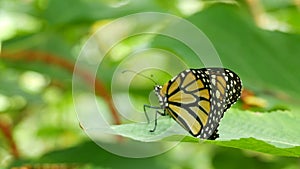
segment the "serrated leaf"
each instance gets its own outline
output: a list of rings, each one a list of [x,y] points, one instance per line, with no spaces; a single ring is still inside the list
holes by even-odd
[[[223,146],[247,149],[276,155],[289,156],[300,156],[300,130],[298,126],[300,123],[299,115],[294,112],[282,111],[278,111],[270,113],[256,113],[248,111],[243,111],[235,109],[230,109],[221,121],[219,128],[219,133],[220,137],[216,140],[211,141],[207,140],[206,142]],[[114,130],[121,135],[132,139],[145,142],[154,141],[173,141],[196,142],[200,142],[201,140],[191,136],[174,121],[164,118],[158,120],[157,130],[154,132],[149,132],[153,124],[138,123],[126,124],[112,127]]]
[[[113,128],[119,135],[130,138],[136,140],[145,142],[149,142],[160,141],[167,138],[171,137],[171,140],[179,140],[183,138],[184,136],[188,134],[184,129],[179,126],[176,122],[171,119],[168,119],[168,116],[167,118],[163,118],[159,119],[157,127],[154,133],[149,131],[154,128],[154,123],[148,123],[150,124],[144,123],[135,123],[120,125],[113,126]]]
[[[287,111],[279,111],[268,113],[255,113],[248,111],[242,111],[233,109],[225,114],[229,118],[224,118],[220,124],[219,130],[220,134],[220,140],[231,140],[243,138],[249,138],[251,137],[265,142],[280,148],[288,148],[298,146],[300,146],[300,128],[299,130],[300,119],[296,117],[296,115],[291,112]]]

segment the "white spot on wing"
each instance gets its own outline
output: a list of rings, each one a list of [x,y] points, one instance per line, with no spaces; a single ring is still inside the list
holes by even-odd
[[[182,72],[181,75],[183,77],[186,75]]]
[[[212,84],[215,85],[216,85],[216,80],[215,79],[211,79]]]
[[[220,98],[220,93],[217,89],[216,91],[216,97],[219,98]]]

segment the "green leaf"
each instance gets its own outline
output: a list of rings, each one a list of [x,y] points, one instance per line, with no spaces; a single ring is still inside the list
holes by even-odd
[[[300,157],[300,134],[299,125],[300,121],[299,116],[297,112],[279,111],[268,113],[256,113],[247,111],[243,111],[232,109],[227,113],[221,122],[219,128],[220,138],[216,141],[208,141],[219,145],[252,150],[263,152],[275,155],[292,156]]]
[[[255,113],[247,111],[242,111],[233,109],[225,114],[229,118],[224,118],[220,124],[220,130],[219,128],[220,136],[221,140],[230,140],[242,138],[248,138],[252,137],[256,139],[265,141],[265,142],[280,148],[288,148],[296,146],[300,146],[300,131],[298,127],[297,127],[300,123],[299,115],[298,117],[290,112],[286,111],[278,111],[270,113]]]
[[[154,128],[154,123],[148,123],[150,124],[144,123],[134,123],[119,125],[113,126],[113,128],[119,135],[140,141],[147,142],[159,141],[164,139],[173,140],[179,140],[179,139],[184,137],[184,135],[188,134],[184,129],[180,127],[177,123],[170,118],[166,117],[167,118],[164,117],[160,119],[159,118],[158,123],[155,132],[150,132],[150,130]],[[176,137],[179,136],[179,138]]]
[[[230,109],[225,115],[223,119],[221,120],[219,128],[219,138],[216,140],[207,140],[206,142],[223,146],[247,149],[276,155],[287,156],[291,156],[300,157],[300,131],[299,129],[300,119],[296,112],[280,111],[269,113],[256,113],[248,111],[243,111],[235,109]],[[114,130],[121,135],[132,139],[145,142],[152,141],[175,141],[196,142],[200,142],[200,140],[191,136],[178,125],[177,125],[175,121],[164,118],[158,120],[157,130],[154,132],[148,132],[154,124],[137,123],[114,126]]]

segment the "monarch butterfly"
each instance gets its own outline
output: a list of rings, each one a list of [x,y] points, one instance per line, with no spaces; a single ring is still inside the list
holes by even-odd
[[[146,117],[149,123],[149,118],[146,111],[146,108],[150,108],[157,109],[155,116],[155,127],[149,132],[154,132],[157,125],[157,114],[164,116],[169,115],[180,125],[192,135],[192,136],[204,139],[218,139],[217,128],[224,113],[231,105],[237,101],[241,94],[242,84],[239,76],[229,69],[223,68],[203,68],[201,69],[188,69],[183,71],[174,77],[169,81],[163,85],[155,85],[154,91],[158,98],[160,105],[157,107],[148,105],[144,105],[144,110]],[[164,110],[160,113],[159,109]]]

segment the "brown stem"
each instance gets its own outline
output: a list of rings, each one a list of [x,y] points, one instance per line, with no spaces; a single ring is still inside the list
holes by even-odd
[[[0,120],[0,129],[2,133],[6,139],[10,147],[11,151],[12,154],[15,159],[19,158],[19,152],[17,148],[16,144],[13,138],[12,133],[11,126],[7,123],[2,120]]]

